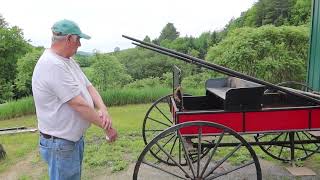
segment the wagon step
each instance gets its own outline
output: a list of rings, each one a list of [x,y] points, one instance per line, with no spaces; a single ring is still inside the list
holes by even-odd
[[[290,174],[296,177],[301,176],[299,177],[304,176],[316,176],[317,174],[312,170],[308,168],[304,167],[285,167]]]

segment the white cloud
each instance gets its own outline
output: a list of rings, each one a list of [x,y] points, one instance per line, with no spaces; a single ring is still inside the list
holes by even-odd
[[[239,17],[240,13],[251,7],[256,0],[157,0],[120,0],[114,1],[92,0],[57,0],[53,1],[41,0],[30,0],[26,1],[14,0],[0,0],[0,13],[10,25],[16,25],[22,28],[26,39],[30,39],[33,45],[49,47],[51,34],[50,29],[54,22],[61,19],[69,19],[73,20],[79,24],[83,32],[93,37],[90,41],[82,40],[82,47],[78,50],[87,51],[91,51],[97,49],[103,52],[108,52],[113,51],[116,46],[124,49],[132,47],[131,42],[121,37],[122,33],[142,39],[147,35],[153,39],[159,36],[162,29],[168,22],[172,22],[175,26],[182,36],[188,35],[197,36],[206,31],[211,31],[223,28],[226,23],[233,17]]]

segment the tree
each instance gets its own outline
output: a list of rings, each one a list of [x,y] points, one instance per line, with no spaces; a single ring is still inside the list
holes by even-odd
[[[24,40],[22,30],[15,26],[13,27],[7,27],[7,24],[1,16],[0,19],[0,56],[0,80],[1,84],[0,91],[2,91],[0,94],[0,99],[5,100],[11,99],[13,96],[13,88],[12,86],[16,76],[16,66],[17,60],[25,54],[32,47]]]
[[[80,67],[88,67],[92,65],[90,64],[93,64],[90,57],[92,56],[90,55],[84,55],[76,54],[75,56],[75,60],[76,60]]]
[[[43,49],[33,49],[32,51],[28,53],[23,57],[18,60],[17,65],[17,75],[15,81],[16,88],[18,92],[19,93],[15,95],[19,97],[31,95],[32,93],[31,83],[32,75],[34,68],[38,60],[43,52]]]
[[[9,100],[13,98],[14,95],[13,90],[14,90],[12,84],[12,82],[7,82],[3,79],[0,79],[0,85],[1,83],[0,90],[0,104],[4,103]]]
[[[145,42],[150,43],[151,41],[150,37],[148,36],[144,36],[146,37],[142,40]]]
[[[304,82],[306,77],[306,65],[309,37],[308,33],[309,29],[306,27],[283,26],[279,27],[269,25],[267,26],[263,26],[259,28],[248,28],[250,27],[236,29],[230,32],[227,37],[216,46],[212,47],[208,52],[206,59],[220,65],[242,72],[251,76],[266,80],[275,83],[286,81],[293,81]]]
[[[92,81],[98,88],[99,89],[103,91],[109,88],[120,87],[121,87],[125,84],[131,81],[132,78],[127,74],[125,68],[119,61],[115,56],[107,55],[99,55],[101,56],[96,56],[97,58],[92,66]]]
[[[115,53],[120,51],[120,47],[115,47],[114,50]]]
[[[179,37],[180,34],[176,29],[173,24],[174,23],[168,23],[162,30],[160,35],[158,39],[158,40],[161,44],[161,41],[166,40],[174,40]]]
[[[311,17],[311,0],[296,0],[296,2],[293,7],[291,11],[291,18],[290,20],[291,24],[296,25],[300,25],[305,24],[310,21]]]
[[[0,28],[5,28],[9,25],[7,23],[1,14],[0,15]]]

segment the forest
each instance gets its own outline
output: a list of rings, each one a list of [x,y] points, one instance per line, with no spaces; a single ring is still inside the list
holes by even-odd
[[[251,76],[256,77],[274,83],[289,81],[305,82],[306,78],[309,41],[310,34],[311,6],[311,0],[259,0],[249,9],[242,13],[240,17],[232,19],[220,30],[204,32],[199,37],[185,36],[180,36],[179,30],[175,28],[174,22],[168,22],[163,28],[158,38],[152,39],[146,34],[143,41],[150,42],[220,65],[224,66]],[[113,52],[105,53],[96,52],[90,53],[78,53],[75,58],[92,83],[102,92],[111,89],[136,89],[160,87],[171,87],[172,76],[171,71],[174,64],[183,69],[183,87],[196,89],[204,87],[204,82],[208,79],[224,75],[206,70],[196,66],[184,63],[166,56],[155,53],[139,47],[128,49],[122,49],[115,47]],[[10,27],[4,18],[0,13],[0,104],[26,97],[32,96],[31,87],[31,78],[34,66],[45,48],[32,46],[23,36],[23,30],[16,26]]]

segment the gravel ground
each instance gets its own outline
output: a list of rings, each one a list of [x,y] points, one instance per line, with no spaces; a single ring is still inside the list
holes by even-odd
[[[263,180],[320,180],[320,175],[318,174],[315,176],[304,176],[296,177],[289,173],[287,169],[283,166],[274,164],[274,163],[260,159],[260,162],[262,170]],[[168,174],[154,170],[154,168],[144,165],[140,173],[144,175],[138,180],[173,180],[178,179]],[[254,166],[246,168],[246,170],[240,170],[232,175],[224,176],[220,178],[217,178],[217,180],[254,180],[256,177],[255,170]],[[126,172],[116,174],[108,175],[104,175],[94,179],[101,180],[124,180],[128,179],[128,180],[132,179],[134,164],[132,164]],[[165,168],[169,168],[171,167],[163,166]]]

